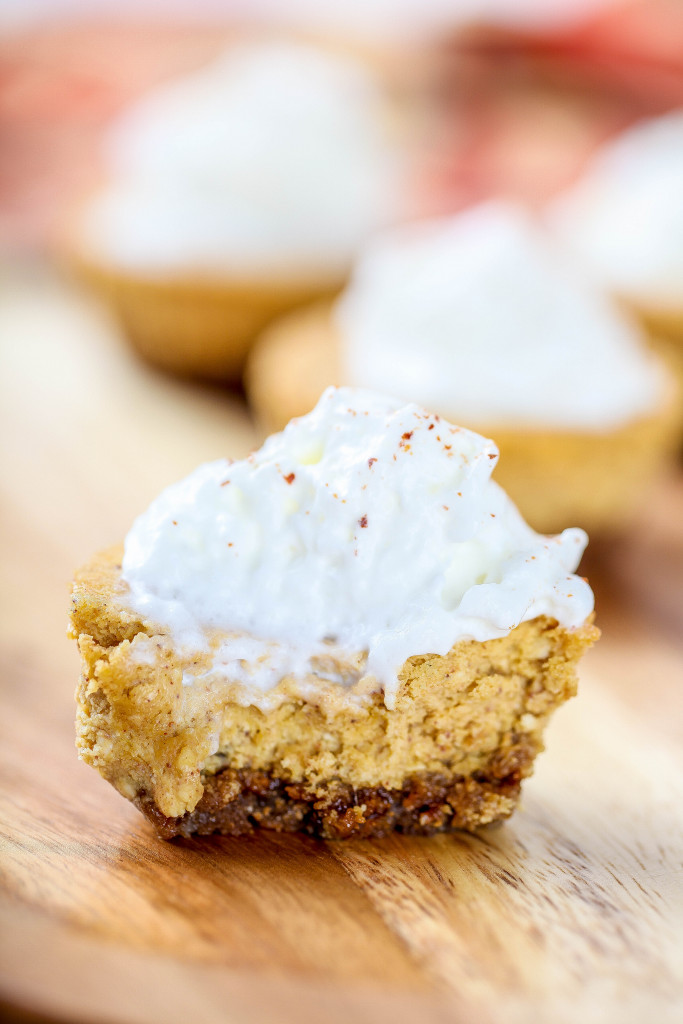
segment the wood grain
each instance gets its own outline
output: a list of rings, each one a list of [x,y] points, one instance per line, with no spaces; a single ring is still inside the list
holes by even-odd
[[[683,479],[664,481],[655,505],[633,533],[591,553],[587,569],[596,588],[603,639],[586,660],[579,698],[559,713],[519,813],[506,825],[478,834],[329,844],[295,836],[265,836],[162,844],[136,812],[74,755],[72,695],[78,670],[77,654],[65,637],[69,576],[77,563],[124,534],[132,519],[163,486],[208,457],[245,454],[254,436],[238,396],[178,384],[134,362],[100,311],[46,276],[15,275],[0,302],[2,445],[1,505],[4,582],[0,634],[3,708],[0,718],[1,824],[0,998],[5,1005],[54,1020],[155,1024],[159,1021],[301,1022],[338,1021],[483,1022],[680,1020],[683,1009],[683,713]]]

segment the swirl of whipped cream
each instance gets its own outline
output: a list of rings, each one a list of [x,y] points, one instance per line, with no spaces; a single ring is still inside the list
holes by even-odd
[[[356,386],[384,390],[437,410],[467,424],[488,429],[510,426],[605,430],[653,412],[666,389],[666,377],[658,361],[645,348],[636,329],[609,300],[570,266],[521,206],[493,200],[454,216],[395,229],[368,246],[357,265],[351,282],[336,308],[346,380]]]
[[[683,109],[658,118],[639,123],[600,150],[579,182],[555,200],[548,210],[548,224],[592,275],[609,290],[646,306],[679,311],[683,309]]]
[[[345,268],[368,231],[396,219],[400,201],[401,159],[389,129],[385,98],[369,67],[303,44],[237,45],[209,67],[157,89],[137,103],[111,130],[106,151],[110,183],[87,205],[81,227],[82,243],[97,256],[130,269],[147,270],[254,271]]]
[[[588,583],[573,574],[587,541],[582,529],[568,529],[556,537],[539,536],[523,520],[513,503],[490,476],[498,456],[494,443],[412,405],[405,406],[372,392],[329,388],[310,415],[295,420],[244,461],[208,463],[162,493],[136,521],[126,539],[122,576],[130,588],[129,603],[149,621],[171,631],[178,643],[199,646],[209,630],[225,635],[216,663],[230,680],[248,681],[256,695],[273,687],[284,674],[315,675],[314,661],[330,654],[330,644],[350,657],[366,651],[363,672],[383,691],[389,708],[395,700],[398,670],[410,655],[447,653],[457,640],[501,638],[522,622],[546,614],[569,628],[581,625],[594,607]]]

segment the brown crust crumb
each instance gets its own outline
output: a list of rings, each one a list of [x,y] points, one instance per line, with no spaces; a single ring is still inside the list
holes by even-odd
[[[135,804],[155,827],[161,838],[204,836],[216,833],[233,836],[251,833],[260,828],[281,832],[301,832],[327,839],[355,837],[382,837],[394,832],[424,835],[456,829],[473,830],[477,827],[509,816],[515,808],[523,778],[530,774],[537,747],[528,737],[521,737],[514,745],[493,756],[485,771],[467,777],[422,773],[407,780],[401,789],[374,787],[356,789],[336,781],[312,791],[305,784],[291,782],[262,771],[224,769],[204,779],[204,793],[195,810],[177,818],[166,818],[147,794],[138,794]]]

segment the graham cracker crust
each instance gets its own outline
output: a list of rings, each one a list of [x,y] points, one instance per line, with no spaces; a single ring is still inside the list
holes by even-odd
[[[517,805],[522,779],[530,774],[539,746],[528,737],[522,737],[492,757],[485,769],[467,777],[423,772],[410,777],[400,789],[377,787],[357,788],[335,781],[311,791],[306,785],[277,778],[272,772],[224,769],[204,779],[204,794],[194,810],[176,818],[165,817],[148,794],[142,793],[135,798],[134,803],[152,823],[161,839],[217,834],[238,836],[264,829],[280,832],[301,832],[324,839],[341,839],[355,837],[383,837],[393,832],[426,835],[458,829],[471,831],[482,825],[508,817]]]

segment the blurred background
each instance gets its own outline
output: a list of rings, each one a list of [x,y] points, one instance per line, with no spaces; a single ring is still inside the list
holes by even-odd
[[[426,207],[440,210],[501,190],[538,201],[574,179],[593,150],[605,139],[637,119],[675,108],[683,102],[682,13],[677,0],[567,0],[551,5],[539,1],[471,0],[418,4],[377,0],[336,5],[298,0],[288,3],[273,0],[136,2],[132,0],[5,0],[0,9],[2,33],[2,239],[11,252],[45,252],[49,230],[62,207],[93,182],[103,130],[129,103],[155,85],[202,67],[240,33],[277,30],[304,33],[325,43],[346,43],[394,60],[415,90],[415,101],[430,101],[420,147],[430,173],[423,181]]]
[[[683,5],[677,0],[329,0],[4,0],[0,5],[0,388],[4,597],[1,624],[5,703],[55,742],[55,760],[72,772],[72,692],[78,657],[64,638],[69,579],[75,566],[120,538],[160,489],[206,460],[246,455],[271,430],[310,408],[327,383],[369,385],[432,405],[451,418],[493,436],[501,447],[501,480],[539,531],[583,524],[592,536],[584,567],[596,592],[603,639],[589,658],[592,674],[652,728],[657,742],[680,742],[683,729],[673,688],[683,675],[683,398]]]
[[[39,416],[30,459],[54,461],[44,417],[54,416],[73,431],[60,460],[82,446],[74,397],[97,394],[113,416],[142,417],[125,469],[149,482],[125,509],[133,514],[167,478],[168,467],[189,468],[177,455],[209,410],[240,425],[234,437],[216,429],[197,461],[228,449],[234,454],[311,407],[327,383],[366,385],[423,403],[500,441],[502,481],[535,527],[549,532],[577,522],[599,536],[617,536],[643,509],[648,488],[675,477],[683,419],[683,9],[675,0],[565,0],[556,4],[491,0],[326,3],[268,0],[185,3],[6,0],[0,11],[0,240],[5,385],[26,416]],[[419,251],[410,229],[428,219],[434,238]],[[122,458],[112,438],[110,459]],[[159,431],[159,415],[173,422]]]

